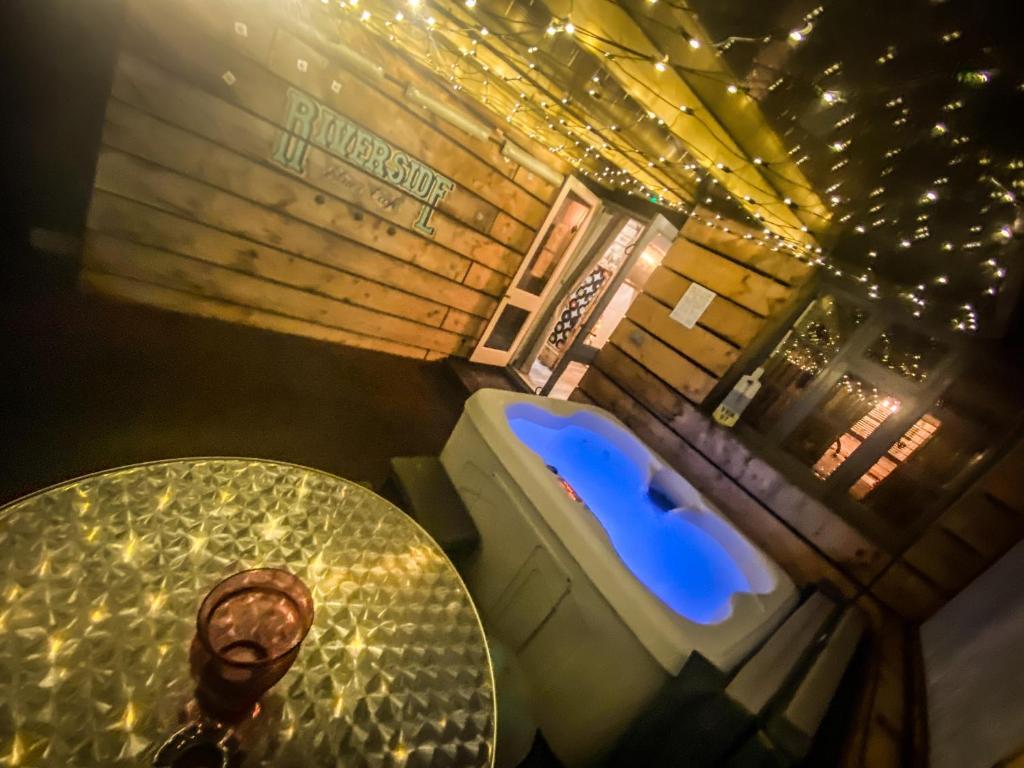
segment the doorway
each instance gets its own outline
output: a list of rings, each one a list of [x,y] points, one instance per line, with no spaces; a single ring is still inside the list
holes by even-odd
[[[567,399],[625,314],[659,264],[679,231],[660,213],[648,222],[624,209],[606,206],[591,238],[585,244],[573,265],[529,337],[514,356],[511,368],[534,392],[558,399]]]
[[[521,265],[483,333],[480,341],[470,357],[470,361],[493,365],[506,365],[532,326],[536,315],[556,287],[565,268],[586,233],[591,220],[600,207],[600,199],[575,178],[569,177],[558,196]]]

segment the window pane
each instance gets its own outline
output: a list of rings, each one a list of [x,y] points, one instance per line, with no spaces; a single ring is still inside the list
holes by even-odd
[[[995,373],[971,370],[966,377],[955,382],[933,408],[896,441],[850,490],[850,495],[878,511],[886,520],[899,527],[911,525],[920,515],[936,509],[948,500],[947,496],[976,464],[990,447],[999,445],[1013,427],[1019,408],[1015,403],[1013,385]]]
[[[499,318],[495,324],[484,346],[495,350],[508,351],[514,343],[516,336],[530,314],[527,310],[507,304]]]
[[[575,194],[570,193],[563,202],[558,212],[545,232],[542,240],[532,255],[527,268],[517,286],[520,289],[536,296],[541,294],[563,258],[569,245],[590,211],[590,206]]]
[[[820,372],[835,356],[841,346],[866,318],[866,313],[858,308],[844,305],[827,294],[813,302],[795,325],[792,333],[765,363],[762,388],[744,414],[744,421],[759,430],[766,430],[792,405]]]
[[[826,396],[818,408],[805,418],[783,444],[785,449],[811,468],[819,478],[827,478],[893,413],[899,409],[900,403],[897,399],[880,393],[870,385],[854,376],[844,375]]]
[[[870,346],[864,354],[867,358],[888,368],[894,372],[912,381],[923,382],[947,352],[947,347],[939,341],[900,325],[894,325],[886,329]]]

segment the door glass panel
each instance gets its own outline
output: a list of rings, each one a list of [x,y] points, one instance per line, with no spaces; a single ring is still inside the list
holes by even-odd
[[[567,400],[576,387],[590,366],[577,362],[571,362],[566,367],[549,393],[549,396],[556,399]]]
[[[657,234],[646,247],[634,264],[625,280],[639,291],[643,289],[654,270],[660,265],[672,242],[669,238],[661,234]]]
[[[506,305],[483,346],[500,351],[508,351],[512,346],[519,331],[530,316],[530,312],[525,309],[510,305]]]
[[[866,318],[866,313],[855,306],[845,305],[828,294],[814,301],[799,319],[792,332],[765,362],[761,389],[744,414],[744,422],[761,431],[767,431],[790,406],[794,404],[817,376],[836,355],[841,347]]]
[[[945,355],[948,348],[942,343],[928,336],[899,325],[893,325],[884,330],[865,352],[867,358],[914,382],[923,382]]]
[[[606,344],[611,334],[625,315],[638,292],[634,287],[627,282],[623,282],[619,287],[604,311],[592,328],[586,339],[587,346],[600,350]]]
[[[527,372],[531,384],[539,388],[544,386],[564,353],[568,350],[599,302],[628,255],[630,247],[642,233],[643,223],[629,218],[591,267],[575,284],[553,311],[554,322],[549,333]]]
[[[600,350],[607,342],[610,336],[625,315],[634,299],[643,289],[649,277],[661,263],[671,243],[669,238],[659,232],[648,244],[632,266],[629,272],[591,330],[586,340],[587,346]]]
[[[882,393],[858,377],[845,374],[832,388],[817,409],[805,418],[782,445],[786,450],[811,468],[819,478],[827,478],[890,416],[900,409],[900,400]]]
[[[569,193],[563,201],[557,213],[546,230],[540,243],[533,253],[526,269],[517,285],[519,289],[536,296],[542,294],[570,244],[589,213],[591,206],[574,193]]]

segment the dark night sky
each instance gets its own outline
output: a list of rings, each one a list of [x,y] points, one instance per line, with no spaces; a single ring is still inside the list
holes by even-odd
[[[734,36],[760,39],[723,46],[728,60],[784,139],[810,180],[833,208],[836,226],[828,264],[866,287],[879,284],[883,294],[897,297],[910,312],[968,330],[986,324],[1003,290],[1012,290],[1012,271],[1019,269],[1019,239],[1024,233],[1019,201],[1024,198],[1024,147],[1020,146],[1024,114],[1024,77],[1020,39],[1024,10],[1013,0],[970,2],[966,0],[837,0],[817,5],[697,0],[700,18],[718,42]],[[803,29],[806,37],[797,43],[788,36],[794,30]]]

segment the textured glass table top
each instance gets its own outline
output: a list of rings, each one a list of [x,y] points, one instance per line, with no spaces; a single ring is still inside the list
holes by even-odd
[[[457,573],[435,543],[401,511],[363,487],[317,471],[271,462],[229,459],[190,459],[127,467],[79,479],[19,500],[0,510],[0,766],[137,766],[150,764],[156,749],[179,726],[180,714],[193,689],[187,656],[199,601],[217,581],[239,570],[263,566],[283,567],[297,574],[313,591],[316,617],[293,668],[264,700],[257,735],[247,743],[244,766],[487,766],[492,765],[495,707],[490,660],[478,616]]]

